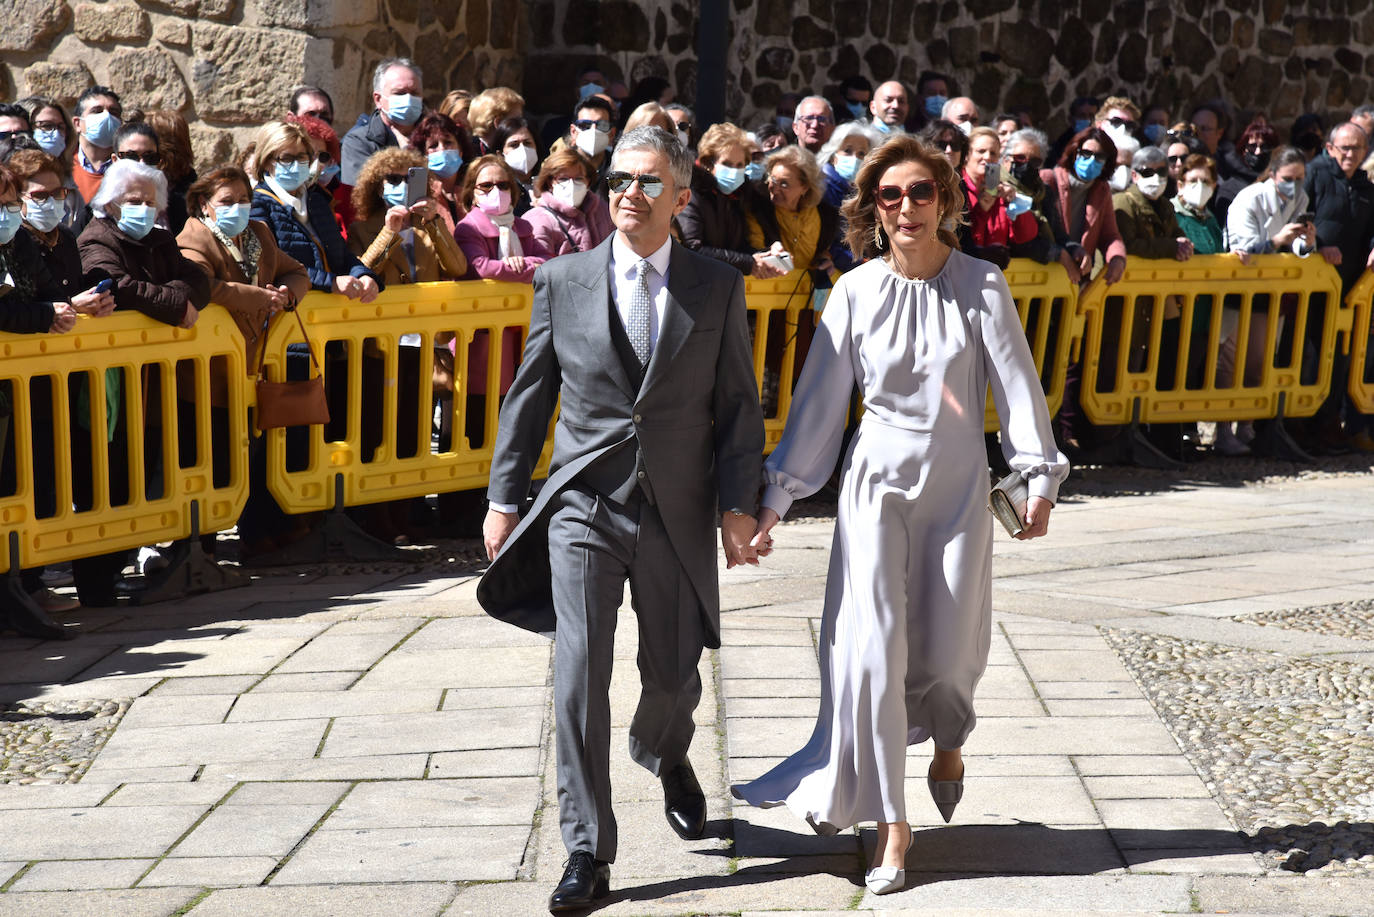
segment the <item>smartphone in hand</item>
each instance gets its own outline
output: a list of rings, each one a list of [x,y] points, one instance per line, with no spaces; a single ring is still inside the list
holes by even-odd
[[[410,167],[407,171],[405,205],[410,207],[426,199],[428,195],[428,169],[424,166]]]
[[[1292,222],[1306,224],[1314,223],[1315,219],[1315,213],[1311,211],[1298,214]]]
[[[996,194],[1000,183],[1001,175],[1001,170],[1000,163],[990,162],[986,166],[983,184],[983,193],[988,194]]]

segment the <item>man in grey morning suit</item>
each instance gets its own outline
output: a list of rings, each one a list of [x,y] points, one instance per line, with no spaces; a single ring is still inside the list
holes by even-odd
[[[560,824],[570,861],[548,904],[552,912],[581,909],[609,892],[609,864],[616,857],[616,826],[611,808],[609,688],[616,617],[627,578],[639,627],[641,696],[630,730],[630,756],[662,779],[668,823],[686,840],[703,835],[706,804],[687,757],[702,688],[697,668],[703,646],[720,646],[715,522],[719,510],[727,566],[753,562],[769,548],[753,545],[764,427],[746,322],[743,278],[734,268],[688,251],[669,238],[670,221],[690,200],[691,157],[672,135],[652,126],[628,132],[618,144],[608,179],[615,233],[596,250],[556,258],[535,271],[532,317],[521,367],[503,405],[491,475],[484,538],[493,563],[478,587],[478,599],[491,615],[535,632],[555,632],[555,696]],[[517,516],[561,396],[550,477],[523,522]]]

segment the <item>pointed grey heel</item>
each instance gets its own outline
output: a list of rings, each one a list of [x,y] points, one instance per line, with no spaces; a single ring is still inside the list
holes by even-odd
[[[928,772],[927,781],[930,794],[944,822],[948,824],[951,820],[955,810],[962,798],[964,788],[963,783],[963,774],[956,780],[948,780],[936,781]]]

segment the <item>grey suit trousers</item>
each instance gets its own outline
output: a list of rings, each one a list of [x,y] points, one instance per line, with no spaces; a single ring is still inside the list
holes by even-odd
[[[629,730],[630,757],[656,775],[685,759],[694,731],[693,714],[703,691],[697,668],[703,646],[702,611],[690,581],[672,548],[658,510],[636,491],[624,505],[575,483],[558,495],[548,528],[553,599],[557,617],[554,682],[558,793],[561,833],[568,852],[589,851],[597,860],[615,861],[618,833],[611,806],[610,755],[611,712],[609,695],[617,614],[628,578],[638,623],[641,696]]]

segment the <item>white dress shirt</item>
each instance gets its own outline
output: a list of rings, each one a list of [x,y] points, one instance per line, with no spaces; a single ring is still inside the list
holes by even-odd
[[[638,262],[642,258],[632,250],[619,231],[613,234],[611,265],[611,295],[623,326],[628,330],[630,305],[632,301]],[[650,347],[656,346],[666,307],[668,274],[672,241],[671,236],[647,258],[652,268],[646,277],[653,308],[650,318]],[[519,511],[517,505],[493,503],[489,507],[497,512],[512,513]]]
[[[642,259],[629,246],[620,232],[616,231],[613,236],[611,258],[611,295],[625,329],[629,329],[629,311],[633,296],[638,262]],[[647,284],[653,307],[650,319],[650,349],[656,345],[662,323],[667,301],[667,283],[672,241],[670,236],[656,251],[649,255],[647,259],[652,267],[647,276]]]

